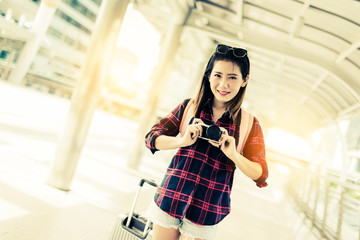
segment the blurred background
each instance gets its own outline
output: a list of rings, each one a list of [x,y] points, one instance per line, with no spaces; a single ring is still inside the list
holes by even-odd
[[[0,0],[0,239],[107,239],[118,214],[128,212],[140,178],[152,178],[159,182],[175,151],[162,151],[152,155],[144,146],[144,136],[154,123],[173,109],[184,99],[194,96],[208,60],[218,43],[222,43],[247,49],[251,64],[250,79],[243,107],[258,118],[264,131],[269,169],[269,187],[260,189],[237,171],[232,196],[232,212],[219,227],[217,239],[337,239],[352,240],[360,238],[360,2],[353,0],[140,0]],[[138,210],[142,213],[151,199],[154,189],[145,188]]]

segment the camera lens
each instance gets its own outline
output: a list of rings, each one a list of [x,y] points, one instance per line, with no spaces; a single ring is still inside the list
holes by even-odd
[[[217,125],[212,125],[207,128],[206,133],[207,137],[212,140],[217,141],[219,140],[222,134],[221,130],[220,129]]]

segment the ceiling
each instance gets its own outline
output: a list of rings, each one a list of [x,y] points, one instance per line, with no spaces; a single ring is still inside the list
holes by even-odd
[[[250,80],[245,98],[247,110],[257,116],[265,127],[280,127],[299,135],[306,136],[319,127],[360,114],[360,2],[352,0],[339,1],[335,0],[245,0],[198,1],[192,0],[136,0],[134,5],[153,25],[157,29],[165,35],[171,22],[169,19],[183,17],[183,31],[181,39],[181,45],[176,54],[177,58],[182,69],[194,69],[193,63],[194,55],[201,54],[206,61],[218,42],[245,48],[247,49],[251,64]]]

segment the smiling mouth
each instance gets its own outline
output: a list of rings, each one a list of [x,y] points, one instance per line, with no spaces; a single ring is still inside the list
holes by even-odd
[[[226,91],[221,91],[217,90],[217,91],[221,96],[225,96],[230,93]]]

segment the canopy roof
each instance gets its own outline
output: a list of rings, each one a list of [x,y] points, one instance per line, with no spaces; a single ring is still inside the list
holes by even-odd
[[[251,65],[251,74],[246,99],[246,108],[260,118],[263,124],[269,127],[281,127],[300,135],[306,135],[322,125],[350,117],[360,113],[360,2],[348,0],[339,1],[329,0],[304,1],[300,0],[234,0],[192,1],[180,0],[172,1],[144,0],[135,2],[135,7],[142,12],[157,29],[165,34],[170,19],[174,16],[184,17],[184,28],[181,47],[177,54],[185,56],[192,60],[194,52],[210,53],[219,42],[248,49]],[[182,63],[185,67],[191,67],[191,61],[185,59]]]

